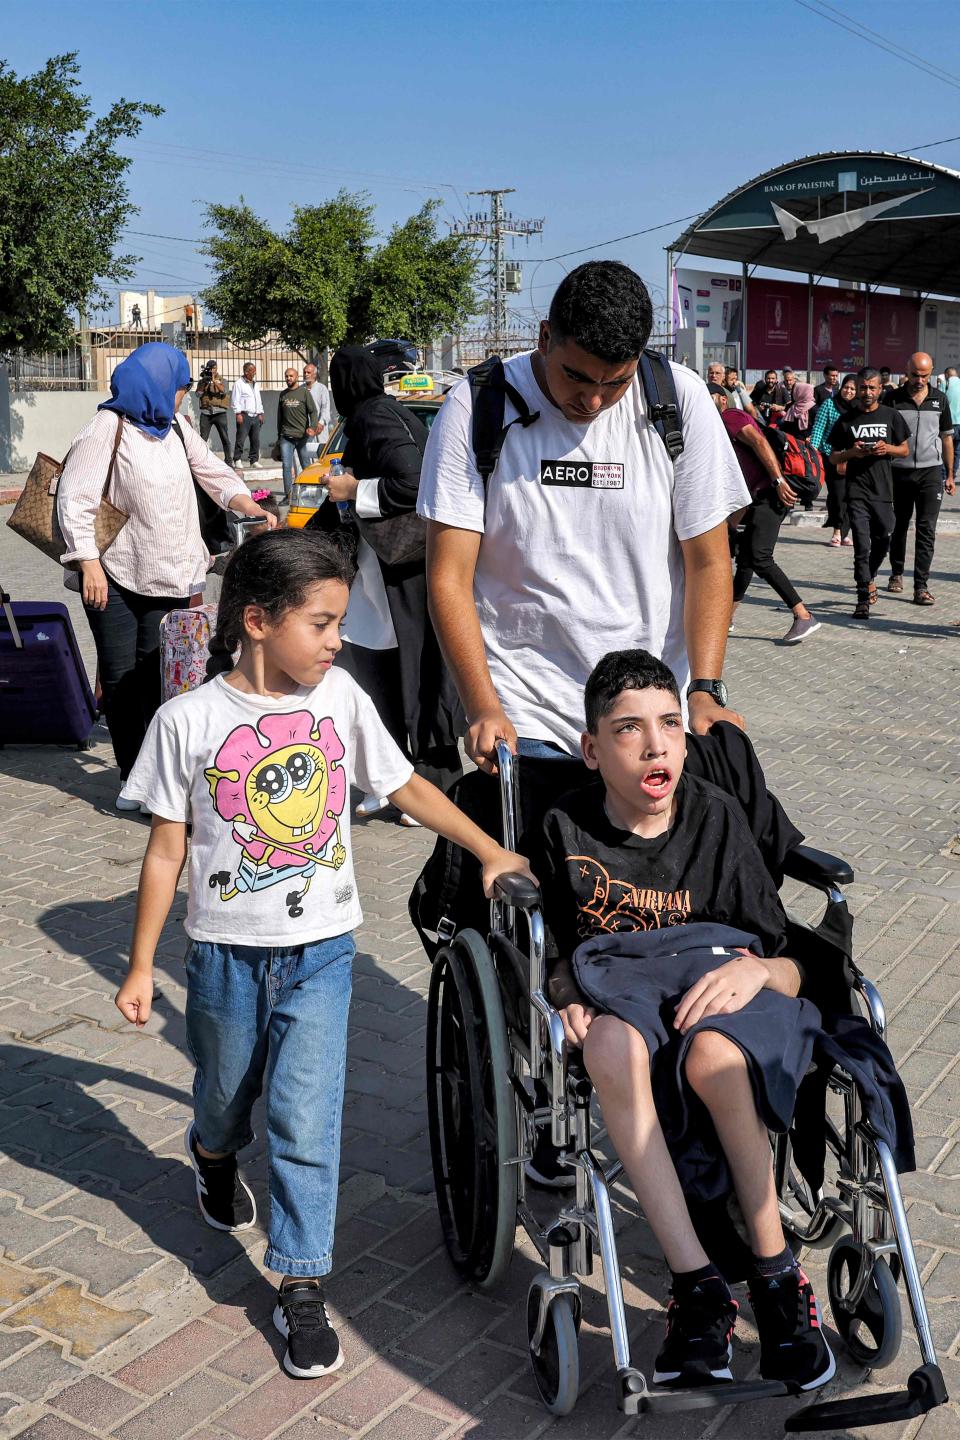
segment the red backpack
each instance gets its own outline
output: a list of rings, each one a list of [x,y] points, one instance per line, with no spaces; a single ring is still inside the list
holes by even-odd
[[[783,475],[803,503],[811,502],[817,498],[824,479],[824,468],[822,455],[805,439],[773,427],[765,427],[764,433],[778,458]]]

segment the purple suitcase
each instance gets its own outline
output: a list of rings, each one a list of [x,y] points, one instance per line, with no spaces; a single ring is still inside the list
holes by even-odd
[[[96,707],[66,605],[54,602],[10,602],[9,597],[0,590],[0,743],[71,744],[85,748],[96,718]]]

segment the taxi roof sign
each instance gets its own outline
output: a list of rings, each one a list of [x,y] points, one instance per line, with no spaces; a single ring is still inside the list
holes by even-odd
[[[433,391],[435,387],[432,376],[421,373],[404,374],[400,379],[399,387],[402,392],[428,393]]]

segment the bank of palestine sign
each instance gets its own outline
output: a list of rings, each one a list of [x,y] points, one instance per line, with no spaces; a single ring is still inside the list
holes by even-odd
[[[779,172],[739,193],[696,228],[703,233],[731,230],[779,229],[784,241],[789,242],[806,232],[822,244],[841,238],[873,220],[907,220],[960,214],[960,186],[946,184],[947,177],[895,157],[870,157],[852,167],[854,157],[848,156],[829,161],[818,161]]]

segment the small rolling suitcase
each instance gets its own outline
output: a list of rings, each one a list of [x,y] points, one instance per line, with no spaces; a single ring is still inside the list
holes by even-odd
[[[170,611],[160,623],[161,679],[162,701],[166,702],[177,695],[198,687],[205,679],[210,637],[216,621],[217,605],[208,604]]]
[[[67,607],[57,602],[11,602],[9,595],[0,588],[0,743],[72,744],[85,749],[96,718],[96,708]]]

